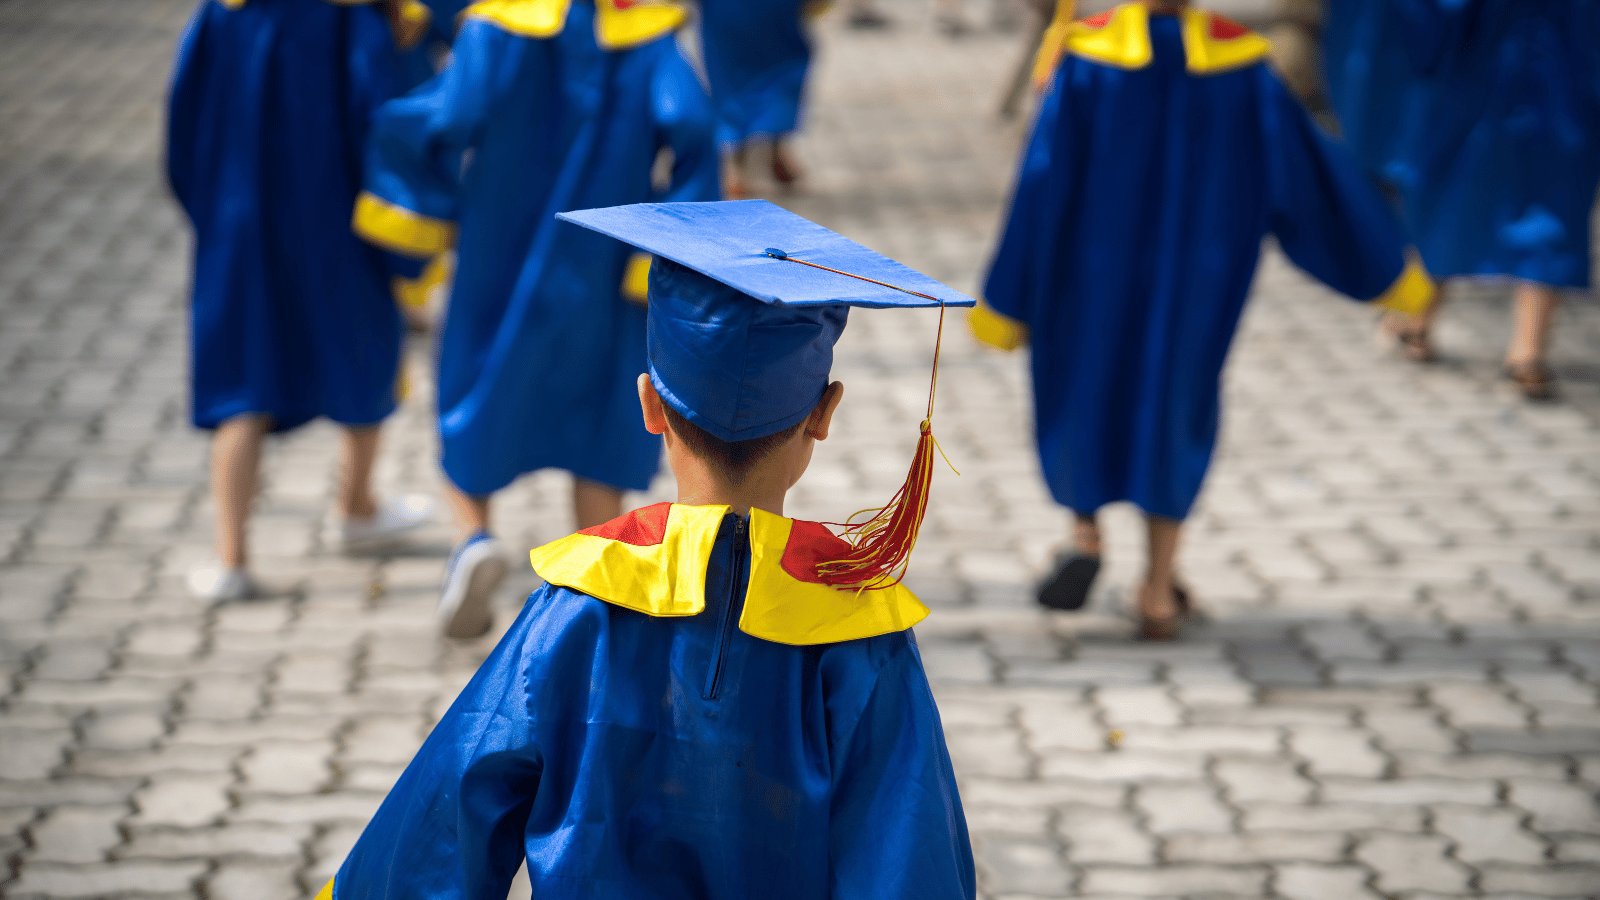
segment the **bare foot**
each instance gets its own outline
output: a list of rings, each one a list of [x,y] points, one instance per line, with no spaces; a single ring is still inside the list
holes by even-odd
[[[1437,354],[1432,342],[1430,329],[1427,324],[1413,317],[1395,313],[1386,313],[1380,323],[1379,334],[1384,343],[1396,346],[1404,357],[1412,362],[1423,363],[1434,362],[1437,358]]]
[[[1159,585],[1152,582],[1146,582],[1139,587],[1138,600],[1139,639],[1145,641],[1172,641],[1177,639],[1181,632],[1186,610],[1178,602],[1174,588],[1171,584]]]

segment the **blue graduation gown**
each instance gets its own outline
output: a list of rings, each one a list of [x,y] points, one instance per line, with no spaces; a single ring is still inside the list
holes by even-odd
[[[1415,67],[1408,48],[1413,36],[1404,3],[1393,0],[1329,0],[1322,36],[1322,56],[1329,99],[1339,122],[1342,140],[1372,177],[1392,186],[1398,179],[1399,154],[1408,93],[1415,80]]]
[[[389,288],[392,271],[381,253],[351,234],[349,210],[359,191],[362,152],[372,111],[405,89],[407,66],[380,9],[313,0],[257,0],[232,10],[217,2],[201,2],[180,44],[170,94],[166,162],[170,184],[195,231],[191,342],[192,421],[207,429],[243,414],[266,414],[281,431],[324,416],[345,425],[369,425],[383,420],[395,407],[403,323]]]
[[[955,900],[975,895],[971,847],[939,719],[909,626],[927,612],[904,588],[859,595],[804,581],[804,561],[839,552],[840,541],[818,526],[756,511],[747,520],[719,508],[657,504],[533,552],[534,567],[551,583],[532,594],[518,618],[424,743],[323,893],[335,900],[502,897],[524,858],[538,900],[571,898]]]
[[[703,0],[700,7],[702,54],[717,115],[719,141],[726,146],[740,147],[755,138],[778,138],[798,130],[812,49],[805,25],[806,0]]]
[[[1583,288],[1590,284],[1591,216],[1600,182],[1600,0],[1404,0],[1422,26],[1411,48],[1422,75],[1408,95],[1403,155],[1407,163],[1400,187],[1406,216],[1428,269],[1438,277],[1489,275],[1511,277],[1562,287]]]
[[[551,466],[617,488],[643,490],[659,466],[660,443],[642,427],[635,382],[645,367],[645,306],[622,295],[629,250],[614,240],[553,219],[558,211],[657,200],[714,200],[720,191],[711,109],[703,88],[670,34],[625,49],[605,50],[597,42],[594,6],[576,2],[547,34],[501,12],[540,6],[484,3],[469,9],[445,71],[418,91],[381,108],[373,124],[367,189],[355,217],[358,232],[385,247],[422,256],[457,243],[457,266],[439,345],[438,406],[444,471],[461,490],[478,496],[500,490],[522,474]],[[669,185],[662,191],[652,184],[652,166],[663,149],[674,157]]]
[[[1406,269],[1405,239],[1386,203],[1346,152],[1321,133],[1264,62],[1266,41],[1202,10],[1149,18],[1143,6],[1129,4],[1075,26],[1023,157],[1017,188],[984,292],[992,310],[1030,329],[1037,441],[1045,478],[1056,501],[1085,515],[1110,502],[1131,501],[1153,516],[1186,518],[1208,468],[1218,431],[1220,374],[1255,272],[1263,236],[1273,234],[1291,261],[1335,290],[1360,300],[1426,279]]]

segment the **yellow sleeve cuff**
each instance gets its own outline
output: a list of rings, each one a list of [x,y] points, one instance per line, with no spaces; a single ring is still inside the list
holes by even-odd
[[[974,337],[979,341],[993,348],[1005,351],[1014,351],[1028,342],[1028,329],[1024,324],[997,312],[985,303],[980,303],[968,313],[968,324]]]
[[[1381,307],[1394,312],[1412,316],[1420,315],[1432,305],[1437,296],[1437,286],[1428,274],[1415,254],[1409,255],[1402,273],[1386,291],[1374,301]]]
[[[1032,65],[1031,79],[1035,91],[1042,91],[1047,87],[1064,52],[1066,36],[1074,20],[1075,0],[1058,0],[1055,12],[1051,21],[1043,34]]]
[[[621,293],[624,298],[642,305],[647,303],[649,278],[652,259],[651,255],[644,253],[636,253],[629,257],[624,273]]]
[[[394,296],[403,307],[416,309],[427,307],[438,293],[450,279],[453,269],[453,261],[450,254],[440,254],[432,259],[417,279],[395,278],[392,284]]]
[[[360,237],[383,248],[412,257],[431,257],[449,249],[455,243],[456,227],[452,222],[428,217],[388,202],[370,193],[363,192],[358,198],[352,220],[352,227]]]

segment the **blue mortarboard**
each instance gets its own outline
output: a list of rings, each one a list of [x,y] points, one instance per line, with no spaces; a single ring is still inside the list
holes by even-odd
[[[796,214],[762,200],[640,204],[562,213],[557,217],[627,242],[655,256],[650,275],[648,342],[650,377],[665,402],[695,425],[725,441],[749,440],[776,433],[801,421],[814,408],[828,382],[834,346],[844,328],[848,307],[901,308],[975,305],[975,300]]]

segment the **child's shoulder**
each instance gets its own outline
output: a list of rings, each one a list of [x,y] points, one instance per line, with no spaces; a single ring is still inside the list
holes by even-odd
[[[1139,3],[1127,3],[1070,24],[1063,37],[1063,49],[1066,54],[1121,69],[1142,69],[1151,62],[1153,55],[1148,8]],[[1190,7],[1179,13],[1187,70],[1194,75],[1220,74],[1264,61],[1271,48],[1266,38],[1243,25],[1209,10]]]
[[[480,0],[468,7],[463,14],[467,19],[490,23],[505,31],[519,36],[544,39],[552,37],[561,33],[565,26],[571,0]]]
[[[708,571],[728,514],[728,507],[661,503],[636,510],[603,525],[584,530],[530,551],[531,566],[546,582],[637,613],[660,618],[694,616],[705,612]],[[905,585],[895,584],[867,591],[843,590],[829,586],[816,573],[817,562],[839,557],[844,542],[821,524],[783,517],[757,509],[749,516],[744,546],[733,550],[744,557],[749,580],[739,626],[744,633],[769,642],[793,646],[836,644],[905,631],[928,615],[928,610]]]

